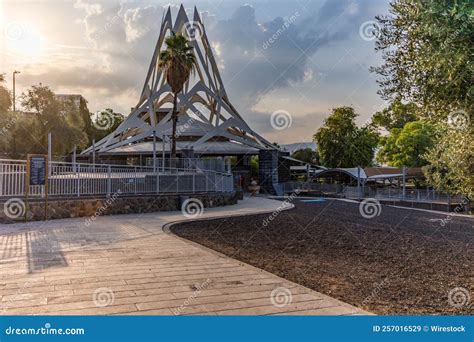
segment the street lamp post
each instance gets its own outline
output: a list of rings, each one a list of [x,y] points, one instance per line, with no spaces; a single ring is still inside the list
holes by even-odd
[[[15,70],[13,73],[13,112],[17,111],[16,110],[16,105],[15,101],[16,103],[15,89],[16,85],[15,80],[15,76],[16,74],[20,74],[20,71]]]

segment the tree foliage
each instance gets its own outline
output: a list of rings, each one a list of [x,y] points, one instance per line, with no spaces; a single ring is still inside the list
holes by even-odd
[[[119,125],[123,122],[125,118],[123,114],[114,112],[114,110],[110,108],[97,112],[93,117],[91,121],[91,125],[90,130],[91,133],[90,138],[90,144],[92,144],[92,139],[95,139],[96,142],[100,140],[116,130]]]
[[[404,104],[399,98],[393,102],[386,108],[381,111],[375,113],[372,118],[372,125],[379,128],[383,128],[389,131],[394,128],[403,128],[406,123],[417,120],[417,115],[418,107],[413,103]]]
[[[319,164],[319,156],[318,152],[310,148],[302,148],[304,149],[299,149],[293,152],[291,156],[296,159],[312,164]]]
[[[340,107],[334,109],[329,117],[325,119],[324,124],[317,132],[314,136],[318,146],[318,151],[320,156],[321,164],[328,167],[354,167],[359,166],[363,167],[371,165],[374,157],[374,151],[378,141],[378,136],[369,125],[361,128],[357,127],[355,120],[358,115],[354,111],[353,107]]]
[[[4,74],[0,74],[0,114],[5,112],[9,110],[12,105],[12,101],[11,98],[10,93],[7,88],[3,85],[4,79],[5,81]]]
[[[166,81],[170,86],[173,93],[172,131],[172,146],[171,157],[176,158],[176,129],[178,112],[177,111],[177,96],[182,90],[184,85],[189,78],[191,74],[195,69],[196,63],[196,59],[193,51],[193,47],[189,44],[189,40],[184,35],[172,33],[174,34],[165,40],[167,47],[165,50],[160,53],[158,66],[163,71],[166,76]]]
[[[388,136],[382,137],[380,140],[381,147],[377,154],[377,161],[396,167],[400,167],[404,166],[411,167],[418,167],[426,165],[427,161],[424,156],[427,151],[435,145],[437,134],[436,126],[428,122],[420,121],[409,122],[402,128],[393,128]]]
[[[450,128],[446,128],[435,147],[424,156],[429,164],[423,168],[428,181],[437,188],[455,194],[459,194],[467,196],[472,200],[474,197],[474,153],[473,132],[468,130],[462,130]]]
[[[84,148],[87,144],[87,137],[84,131],[84,123],[76,107],[71,103],[64,103],[57,100],[54,94],[49,87],[39,85],[29,88],[22,96],[22,105],[26,108],[27,112],[20,112],[4,111],[0,117],[0,151],[9,157],[18,158],[23,158],[29,153],[47,153],[47,143],[48,132],[52,133],[52,151],[53,155],[59,155],[63,156],[71,152],[74,145]]]
[[[378,81],[381,86],[380,94],[387,100],[401,99],[407,102],[414,102],[422,108],[420,115],[433,120],[446,119],[449,113],[455,110],[467,111],[472,115],[472,102],[474,94],[472,83],[474,48],[472,42],[474,34],[474,23],[472,17],[474,2],[470,0],[392,0],[391,5],[390,16],[376,16],[380,27],[375,49],[383,53],[384,65],[372,69],[380,76]]]
[[[426,154],[416,158],[418,162],[427,163],[424,169],[428,182],[437,188],[456,193],[473,194],[473,181],[472,152],[474,137],[472,125],[473,121],[473,102],[474,90],[472,81],[474,52],[474,23],[473,19],[474,5],[473,0],[392,0],[390,15],[376,17],[380,26],[376,49],[382,52],[384,61],[383,65],[371,69],[379,75],[380,93],[384,99],[395,101],[399,99],[405,103],[415,103],[418,108],[416,112],[419,119],[426,119],[443,128],[443,132]],[[464,121],[463,128],[455,124]],[[411,149],[408,143],[404,148]]]

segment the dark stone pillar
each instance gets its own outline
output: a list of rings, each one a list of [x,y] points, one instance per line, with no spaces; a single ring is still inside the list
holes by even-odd
[[[289,180],[290,175],[289,168],[285,159],[282,159],[283,156],[287,156],[290,154],[287,152],[283,152],[276,150],[260,150],[259,155],[259,181],[262,193],[267,193],[275,195],[277,194],[276,191],[275,186],[279,183]]]
[[[181,149],[181,156],[180,163],[179,167],[184,168],[189,168],[193,166],[194,166],[194,159],[195,157],[193,148],[189,149],[183,149],[185,148]]]

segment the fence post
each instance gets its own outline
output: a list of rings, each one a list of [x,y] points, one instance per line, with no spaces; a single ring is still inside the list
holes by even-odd
[[[360,177],[361,171],[360,173],[360,168],[358,165],[357,170],[357,194],[359,199],[361,198],[360,185]]]
[[[165,139],[165,135],[162,135],[162,172],[166,171],[165,170],[165,150],[166,146]],[[171,150],[170,151],[171,153]]]
[[[77,167],[77,174],[76,172],[77,180],[77,197],[80,197],[80,163]]]
[[[157,170],[156,175],[156,191],[158,195],[159,192],[159,173]]]
[[[3,180],[4,176],[3,163],[0,163],[0,196],[3,196],[4,195],[3,190]]]
[[[195,174],[193,170],[192,179],[192,190],[194,194],[195,192]]]
[[[76,158],[77,160],[76,151],[76,145],[74,145],[73,152],[73,172],[76,172]]]
[[[110,196],[111,192],[111,167],[109,164],[108,168],[108,172],[107,185],[107,196]]]
[[[135,174],[134,183],[134,191],[136,195],[137,193],[137,168],[135,165],[134,170],[134,176]]]
[[[51,165],[52,159],[52,136],[50,131],[48,134],[48,165]],[[51,167],[48,167],[48,177],[50,177],[52,173],[51,172]]]
[[[156,132],[157,131],[153,130],[153,171],[156,172]]]
[[[407,167],[403,166],[402,171],[403,172],[402,177],[403,181],[402,196],[403,200],[405,200],[406,192],[406,168]]]

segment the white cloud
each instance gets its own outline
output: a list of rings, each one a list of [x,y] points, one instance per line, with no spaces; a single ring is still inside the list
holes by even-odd
[[[376,61],[373,45],[359,39],[358,30],[361,21],[369,20],[383,8],[379,0],[359,2],[352,0],[319,0],[309,2],[304,10],[296,4],[286,7],[280,18],[272,14],[272,3],[255,1],[255,7],[226,2],[222,7],[205,3],[199,4],[205,27],[230,99],[252,127],[276,140],[277,136],[271,130],[268,119],[273,110],[289,107],[294,119],[285,141],[308,140],[332,107],[357,102],[359,113],[379,102],[373,80],[363,83],[369,75],[366,64]],[[78,0],[73,5],[65,4],[58,6],[54,0],[42,2],[44,12],[38,11],[36,20],[46,22],[53,12],[57,18],[68,17],[69,24],[50,23],[56,39],[61,38],[60,42],[48,41],[47,60],[22,65],[22,73],[18,80],[23,88],[41,82],[60,92],[82,93],[88,100],[91,111],[111,107],[126,114],[136,104],[158,36],[164,10],[163,3],[118,1]],[[276,33],[296,11],[300,13],[266,50],[261,45]],[[3,51],[3,70],[17,68],[16,61]],[[177,12],[177,5],[172,5],[173,17]]]

